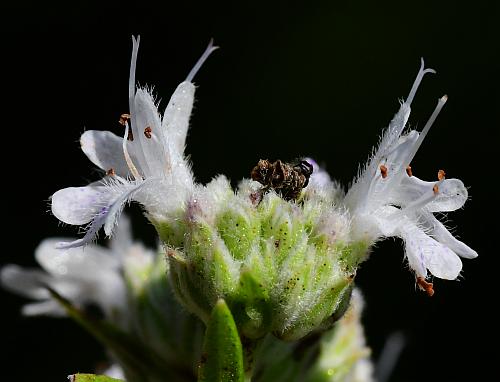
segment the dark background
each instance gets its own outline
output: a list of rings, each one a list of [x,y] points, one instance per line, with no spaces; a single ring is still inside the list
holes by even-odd
[[[481,254],[477,260],[464,260],[463,278],[458,282],[435,280],[436,296],[429,298],[415,290],[413,277],[404,264],[402,243],[398,240],[380,243],[356,277],[366,297],[365,323],[368,339],[376,359],[387,336],[400,329],[406,335],[406,346],[390,381],[492,380],[497,373],[498,344],[496,318],[498,254],[492,243],[498,242],[497,197],[499,99],[493,90],[498,88],[498,10],[492,1],[475,1],[460,5],[452,1],[388,2],[289,2],[226,4],[208,2],[199,5],[165,1],[154,5],[137,2],[132,7],[116,0],[99,5],[88,2],[1,4],[3,145],[1,152],[3,205],[2,262],[34,265],[33,250],[44,237],[76,234],[76,228],[61,226],[49,212],[48,197],[61,188],[98,179],[98,174],[79,149],[78,138],[85,128],[122,132],[117,116],[128,111],[127,95],[132,33],[141,35],[137,80],[154,86],[164,108],[175,86],[184,79],[212,36],[220,47],[196,76],[197,100],[187,147],[199,182],[206,182],[219,172],[235,180],[247,175],[259,158],[292,159],[306,154],[324,163],[333,176],[347,186],[399,106],[398,100],[406,96],[418,70],[421,55],[439,74],[426,77],[414,103],[410,124],[421,128],[432,111],[439,96],[449,94],[449,100],[411,166],[419,178],[434,179],[438,169],[445,169],[448,176],[461,178],[469,188],[471,198],[463,210],[450,214],[459,237]],[[68,320],[21,318],[18,312],[24,301],[2,291],[2,380],[30,381],[37,374],[37,380],[64,381],[68,373],[91,370],[105,355],[93,339]],[[143,233],[153,242],[151,229]]]

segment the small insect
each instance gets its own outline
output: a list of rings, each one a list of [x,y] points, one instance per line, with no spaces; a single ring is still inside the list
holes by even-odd
[[[254,167],[251,173],[251,178],[264,186],[261,191],[261,196],[270,189],[274,189],[284,200],[296,200],[303,188],[308,185],[310,177],[313,172],[313,166],[308,162],[303,160],[296,164],[285,163],[280,160],[273,162],[266,160],[259,160],[258,164]]]

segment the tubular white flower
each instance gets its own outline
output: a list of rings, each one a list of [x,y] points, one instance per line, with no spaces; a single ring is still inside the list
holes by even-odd
[[[117,219],[125,203],[132,200],[140,202],[152,218],[159,220],[180,202],[184,202],[187,197],[194,189],[194,182],[188,161],[184,155],[184,147],[194,100],[195,87],[191,81],[205,60],[215,48],[211,42],[202,56],[189,74],[187,80],[181,83],[174,92],[162,117],[159,113],[152,94],[145,88],[136,89],[135,76],[139,39],[133,38],[133,47],[130,70],[129,91],[130,125],[125,121],[125,134],[123,139],[108,131],[85,131],[80,140],[82,149],[89,159],[109,175],[101,181],[85,187],[71,187],[56,192],[52,197],[52,212],[59,220],[72,225],[88,224],[87,231],[84,237],[71,243],[59,243],[59,248],[72,248],[90,243],[103,225],[108,237],[112,234]],[[174,204],[169,198],[174,199]]]
[[[354,238],[363,238],[374,241],[382,237],[396,236],[404,239],[409,266],[415,271],[418,278],[425,280],[428,271],[436,277],[454,280],[463,268],[459,257],[472,258],[478,256],[476,252],[455,238],[434,216],[432,212],[444,212],[453,211],[463,206],[468,196],[467,190],[459,179],[445,179],[442,170],[438,174],[438,180],[434,182],[426,182],[414,176],[411,172],[410,163],[446,101],[446,95],[439,99],[436,107],[421,133],[414,130],[402,135],[411,110],[410,106],[422,79],[426,73],[435,73],[432,69],[425,69],[422,59],[421,67],[406,101],[402,103],[400,109],[383,135],[379,147],[346,195],[345,202],[351,213],[353,220],[352,226]]]

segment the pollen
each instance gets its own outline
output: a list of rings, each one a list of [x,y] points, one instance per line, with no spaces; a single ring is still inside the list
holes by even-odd
[[[144,131],[144,136],[145,134],[146,138],[151,139],[152,135],[152,130],[150,126],[147,126]]]
[[[130,118],[130,114],[129,114],[123,113],[125,114],[121,114],[119,121],[119,123],[125,127],[126,121],[127,123]]]
[[[388,170],[386,166],[384,165],[380,165],[380,170],[382,178],[384,179],[386,178],[388,174]]]
[[[106,171],[106,175],[109,176],[115,176],[116,174],[114,169],[112,168],[110,168],[110,169]]]
[[[128,142],[129,141],[133,141],[134,139],[134,137],[131,129],[129,129],[127,137]]]
[[[438,172],[438,180],[440,180],[440,181],[445,179],[445,175],[446,175],[444,170],[440,169]]]
[[[413,176],[412,171],[412,169],[410,165],[409,164],[406,168],[406,172],[409,177],[412,177]]]
[[[417,277],[416,281],[418,286],[420,290],[425,291],[429,297],[432,297],[434,294],[433,283],[430,283],[425,280],[425,278],[421,277]]]

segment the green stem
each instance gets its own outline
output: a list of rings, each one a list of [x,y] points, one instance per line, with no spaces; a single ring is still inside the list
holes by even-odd
[[[240,337],[241,339],[243,355],[243,360],[244,374],[245,382],[251,382],[252,380],[253,372],[255,364],[256,357],[262,343],[262,339],[254,340],[249,339],[244,337]]]

